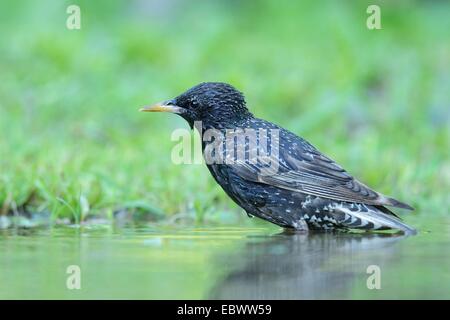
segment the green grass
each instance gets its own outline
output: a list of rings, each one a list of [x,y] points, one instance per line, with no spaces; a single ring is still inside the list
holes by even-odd
[[[65,217],[77,222],[96,216],[111,218],[116,210],[127,210],[152,217],[186,215],[199,222],[206,220],[237,223],[244,220],[238,207],[228,199],[201,165],[175,165],[169,160],[174,143],[169,138],[175,128],[188,128],[181,118],[165,114],[141,114],[136,111],[142,105],[173,97],[201,81],[222,81],[231,83],[245,93],[249,107],[256,115],[277,123],[303,136],[365,183],[380,191],[412,204],[423,217],[449,213],[448,195],[450,175],[449,153],[450,67],[450,4],[403,1],[395,3],[380,2],[382,13],[382,30],[368,30],[365,26],[367,2],[348,3],[328,2],[324,4],[262,1],[244,4],[236,1],[162,2],[147,6],[141,1],[80,1],[83,28],[78,32],[65,29],[65,7],[73,2],[50,1],[38,2],[0,3],[0,203],[2,215],[19,210],[26,204],[26,210],[32,212],[50,212],[53,219]]]

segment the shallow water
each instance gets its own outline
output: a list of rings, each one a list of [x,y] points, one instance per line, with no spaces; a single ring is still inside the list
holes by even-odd
[[[0,299],[31,298],[47,299],[51,298],[68,299],[90,298],[181,299],[225,298],[240,299],[270,299],[353,298],[370,299],[419,298],[450,299],[450,218],[439,218],[425,222],[418,218],[412,218],[407,221],[421,229],[417,236],[408,237],[388,234],[288,234],[270,226],[259,228],[177,228],[158,227],[134,228],[91,227],[75,228],[63,227],[27,231],[15,230],[1,231],[0,236]],[[81,271],[81,290],[69,290],[66,285],[69,265],[78,265]],[[379,267],[381,289],[368,289],[367,284],[368,277],[367,268],[372,265]]]

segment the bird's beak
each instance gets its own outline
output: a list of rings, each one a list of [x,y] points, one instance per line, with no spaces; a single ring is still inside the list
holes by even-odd
[[[145,106],[139,109],[140,112],[163,112],[180,113],[182,112],[182,108],[173,104],[174,102],[173,100],[169,100],[167,101],[162,102],[149,106]]]

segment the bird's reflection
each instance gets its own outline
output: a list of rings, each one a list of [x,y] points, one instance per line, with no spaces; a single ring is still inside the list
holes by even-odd
[[[229,273],[212,288],[209,298],[218,299],[342,299],[349,298],[350,290],[354,287],[366,288],[366,281],[368,276],[366,272],[368,265],[376,265],[382,268],[396,258],[395,252],[398,246],[393,246],[396,242],[407,237],[399,234],[367,234],[323,233],[300,234],[285,232],[266,238],[254,238],[240,251],[233,256],[219,257],[218,262],[223,266],[227,266]]]

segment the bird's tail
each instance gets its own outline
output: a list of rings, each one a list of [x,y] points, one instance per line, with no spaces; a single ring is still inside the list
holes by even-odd
[[[341,225],[351,229],[378,230],[385,230],[392,229],[399,230],[408,235],[412,235],[417,233],[416,229],[409,226],[403,222],[386,208],[382,207],[356,204],[343,204],[334,208],[336,211],[341,213],[339,221],[338,221]]]

